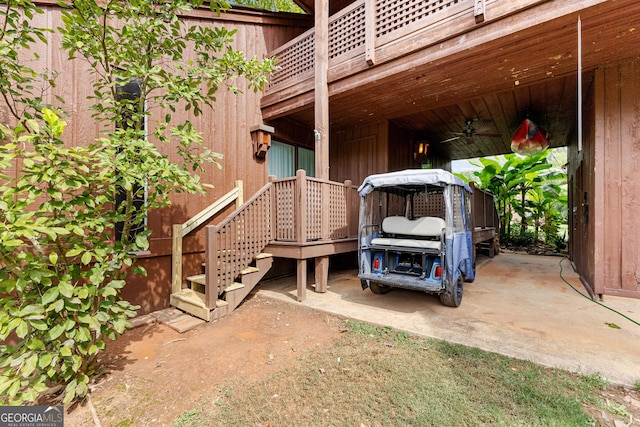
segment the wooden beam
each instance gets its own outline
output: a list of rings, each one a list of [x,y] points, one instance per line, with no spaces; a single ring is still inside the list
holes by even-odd
[[[238,209],[243,205],[244,201],[243,181],[241,180],[236,180],[235,183],[235,187],[238,191],[237,197],[236,200],[236,209]]]
[[[182,288],[182,225],[178,224],[173,225],[172,248],[172,294],[178,293]]]
[[[315,125],[314,129],[315,143],[316,167],[316,177],[322,179],[329,180],[329,100],[328,77],[328,63],[329,65],[328,52],[329,32],[328,28],[329,16],[329,0],[315,0],[315,103]]]
[[[474,15],[476,23],[480,23],[484,22],[485,18],[485,0],[475,0],[474,5]]]
[[[307,259],[298,259],[297,262],[297,299],[300,303],[306,299],[307,269]]]
[[[214,308],[219,295],[218,288],[218,276],[217,272],[218,250],[216,236],[216,227],[211,225],[205,227],[206,245],[206,266],[205,299],[205,305],[210,309]]]
[[[328,277],[329,263],[329,257],[327,256],[315,258],[315,282],[316,280],[315,292],[320,293],[325,293],[327,290]]]
[[[365,0],[365,59],[368,65],[371,66],[375,64],[375,54],[376,22],[376,4],[375,0]]]
[[[295,235],[296,242],[301,243],[305,243],[307,240],[307,202],[306,198],[307,194],[307,186],[306,173],[304,169],[299,169],[296,173],[295,198],[296,204],[294,208],[294,222],[296,226]]]

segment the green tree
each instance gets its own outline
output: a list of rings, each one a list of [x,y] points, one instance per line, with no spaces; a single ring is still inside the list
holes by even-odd
[[[249,6],[272,11],[288,12],[299,13],[305,13],[296,3],[291,0],[237,0],[232,2],[233,3],[239,5]]]
[[[524,234],[530,214],[529,209],[530,204],[527,203],[528,193],[540,187],[550,180],[562,179],[560,175],[554,171],[550,171],[552,165],[547,161],[548,149],[543,152],[525,157],[514,154],[509,154],[492,159],[482,158],[477,161],[484,168],[475,174],[480,180],[481,187],[493,193],[496,197],[497,208],[501,224],[501,238],[507,238],[511,236],[511,225],[514,213],[520,216],[520,235]]]
[[[42,106],[44,92],[55,83],[55,74],[46,70],[38,72],[29,66],[29,61],[39,59],[37,52],[29,50],[37,40],[44,42],[50,29],[34,27],[30,23],[35,15],[45,13],[30,0],[2,0],[0,10],[0,94],[4,102],[5,110],[9,115],[3,117],[0,113],[0,119],[7,122],[10,116],[15,120],[22,118],[32,118],[37,116]]]
[[[28,85],[12,93],[0,83],[3,95],[32,102],[30,108],[41,115],[16,110],[17,125],[0,124],[5,144],[0,147],[0,273],[0,340],[18,336],[17,343],[0,345],[0,403],[18,404],[33,400],[46,388],[59,383],[64,387],[65,403],[87,393],[97,354],[105,348],[105,339],[113,339],[124,331],[136,308],[119,297],[129,271],[145,274],[143,269],[135,266],[135,252],[147,249],[150,229],[131,234],[131,229],[142,223],[149,210],[169,205],[171,192],[204,193],[198,174],[208,165],[217,165],[218,155],[202,146],[202,136],[189,121],[175,122],[170,113],[162,117],[151,116],[150,110],[162,107],[174,112],[178,106],[197,115],[214,104],[216,91],[225,86],[237,94],[240,90],[232,81],[243,76],[252,90],[260,90],[274,66],[271,60],[246,59],[243,53],[230,48],[234,31],[188,25],[181,16],[202,5],[202,1],[175,0],[169,3],[152,0],[111,1],[74,0],[63,14],[62,41],[71,58],[84,58],[92,71],[94,84],[92,111],[106,131],[95,141],[88,140],[80,147],[69,147],[62,142],[66,124],[54,110],[41,106]],[[14,20],[31,17],[36,7],[23,2],[6,3],[5,28],[31,28]],[[174,164],[157,147],[167,144],[179,154],[181,160]],[[209,2],[212,13],[221,13],[229,6],[222,1]],[[18,54],[9,59],[15,70],[28,74],[29,70],[21,66]],[[116,223],[123,226],[120,239],[113,240]],[[137,203],[141,192],[148,193],[148,203]],[[17,178],[6,173],[10,167],[19,167]],[[13,9],[26,6],[24,14],[13,13]],[[188,50],[195,58],[183,59]],[[28,50],[31,45],[27,43],[17,47]]]

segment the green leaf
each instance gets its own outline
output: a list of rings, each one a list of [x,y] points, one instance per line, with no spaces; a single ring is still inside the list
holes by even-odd
[[[58,299],[47,307],[47,311],[53,311],[57,313],[59,313],[63,308],[64,310],[64,299]]]
[[[45,292],[42,298],[42,304],[43,306],[47,306],[52,302],[59,296],[60,292],[58,288],[59,287],[53,287],[51,288]]]
[[[49,341],[52,341],[58,338],[65,330],[65,329],[63,324],[60,324],[53,326],[49,331],[46,336]]]
[[[62,357],[70,357],[72,354],[71,348],[68,346],[65,346],[61,347],[59,352]]]
[[[26,377],[30,376],[34,371],[36,369],[38,358],[37,354],[33,354],[27,358],[23,364],[20,370],[22,375]]]
[[[92,258],[92,253],[89,251],[84,252],[84,253],[81,258],[81,262],[85,265],[89,264],[91,262]]]
[[[58,288],[60,292],[60,294],[67,298],[71,298],[73,296],[73,292],[74,288],[69,282],[63,281],[58,284]]]
[[[148,241],[146,237],[141,235],[137,235],[135,241],[137,247],[143,250],[144,250],[148,249],[149,245]]]
[[[20,319],[20,322],[15,330],[16,335],[20,338],[25,338],[29,331],[28,325],[24,320]]]
[[[84,251],[84,248],[77,247],[72,249],[70,249],[66,254],[65,253],[66,257],[70,258],[74,257],[78,255]]]
[[[39,369],[43,369],[51,365],[51,363],[53,360],[53,355],[50,353],[45,353],[41,355],[40,356],[38,360],[38,367]]]
[[[51,264],[56,265],[58,260],[58,254],[54,252],[53,252],[49,254],[49,259],[51,263]]]
[[[78,290],[78,295],[77,293],[78,298],[83,299],[87,298],[89,294],[89,292],[85,285]]]
[[[101,293],[103,297],[116,296],[117,294],[117,292],[113,287],[109,286],[105,286],[107,287],[103,288]]]
[[[76,381],[74,380],[68,384],[65,388],[65,398],[64,396],[63,402],[65,405],[70,403],[74,400],[76,392]]]

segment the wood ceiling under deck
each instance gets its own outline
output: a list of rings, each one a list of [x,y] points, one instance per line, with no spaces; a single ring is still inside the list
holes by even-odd
[[[383,64],[359,75],[330,84],[330,117],[332,130],[360,127],[387,118],[400,127],[414,131],[416,137],[430,141],[430,149],[453,159],[460,159],[509,153],[512,134],[528,113],[532,120],[549,132],[551,147],[565,146],[575,136],[577,119],[577,14],[571,14],[554,20],[552,16],[554,1],[545,3],[538,15],[542,24],[528,26],[526,30],[513,34],[502,35],[501,29],[524,17],[528,13],[516,14],[495,24],[495,38],[489,42],[464,50],[465,35],[443,42],[427,51],[414,53],[392,63]],[[605,1],[580,11],[582,26],[583,88],[587,89],[591,83],[594,68],[629,58],[640,58],[640,3],[635,0]],[[502,136],[475,136],[470,139],[462,138],[441,143],[463,129],[467,119],[474,119],[473,125],[478,133],[498,134]],[[313,126],[313,105],[288,115],[295,120]],[[420,55],[435,58],[420,65]],[[525,18],[530,20],[536,16],[531,12]]]

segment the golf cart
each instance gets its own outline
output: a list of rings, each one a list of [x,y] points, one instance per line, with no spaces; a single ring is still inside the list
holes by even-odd
[[[472,190],[467,184],[447,171],[436,169],[417,169],[373,175],[366,178],[358,190],[361,199],[360,210],[358,251],[359,275],[363,289],[370,288],[373,293],[384,294],[394,287],[439,294],[440,300],[446,306],[457,307],[461,303],[463,291],[463,281],[472,282],[475,277],[475,253],[472,241],[472,226],[470,197]]]

